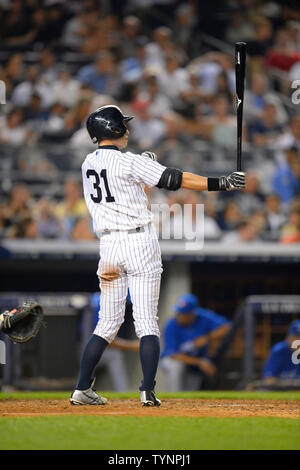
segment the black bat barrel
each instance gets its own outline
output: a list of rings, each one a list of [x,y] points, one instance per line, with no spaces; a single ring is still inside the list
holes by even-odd
[[[242,159],[242,129],[243,113],[244,91],[245,70],[246,66],[246,43],[242,42],[237,42],[235,45],[235,62],[236,84],[236,95],[237,117],[237,171],[241,171],[242,167],[241,163]]]

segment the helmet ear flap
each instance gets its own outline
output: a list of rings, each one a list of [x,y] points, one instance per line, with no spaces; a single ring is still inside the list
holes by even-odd
[[[119,128],[112,128],[113,132],[121,135],[123,131]]]

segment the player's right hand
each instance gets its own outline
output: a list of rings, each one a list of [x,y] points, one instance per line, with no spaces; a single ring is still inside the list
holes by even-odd
[[[199,358],[198,361],[198,366],[207,376],[212,377],[216,374],[216,368],[212,361],[211,361],[207,358]]]
[[[154,161],[157,161],[157,156],[154,152],[146,151],[144,152],[140,155],[145,156],[149,158]]]
[[[229,191],[239,189],[244,189],[246,185],[246,176],[245,172],[234,172],[227,176],[221,176],[219,180],[219,182],[220,190],[224,190]]]
[[[190,340],[185,342],[180,345],[180,351],[184,353],[191,353],[196,350],[195,344],[194,340]]]

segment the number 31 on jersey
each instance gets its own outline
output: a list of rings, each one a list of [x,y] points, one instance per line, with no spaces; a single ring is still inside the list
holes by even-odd
[[[95,188],[95,192],[94,194],[90,194],[92,201],[96,203],[100,203],[102,199],[102,190],[100,186],[101,182],[101,178],[103,179],[106,193],[107,195],[105,198],[106,202],[115,202],[115,199],[111,194],[108,183],[107,176],[107,171],[106,169],[102,169],[100,175],[99,177],[99,175],[95,170],[89,169],[86,173],[87,178],[93,177],[95,180],[93,184],[94,190]]]

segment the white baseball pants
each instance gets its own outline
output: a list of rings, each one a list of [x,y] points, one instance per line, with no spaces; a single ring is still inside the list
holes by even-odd
[[[113,231],[100,237],[100,258],[97,273],[99,278],[101,294],[100,301],[99,321],[93,333],[99,335],[110,343],[114,338],[124,320],[125,306],[128,288],[133,306],[133,314],[135,330],[138,338],[147,335],[154,335],[159,336],[158,318],[157,314],[161,274],[162,272],[161,254],[156,232],[152,223],[144,227],[144,232],[129,233],[124,231]]]

